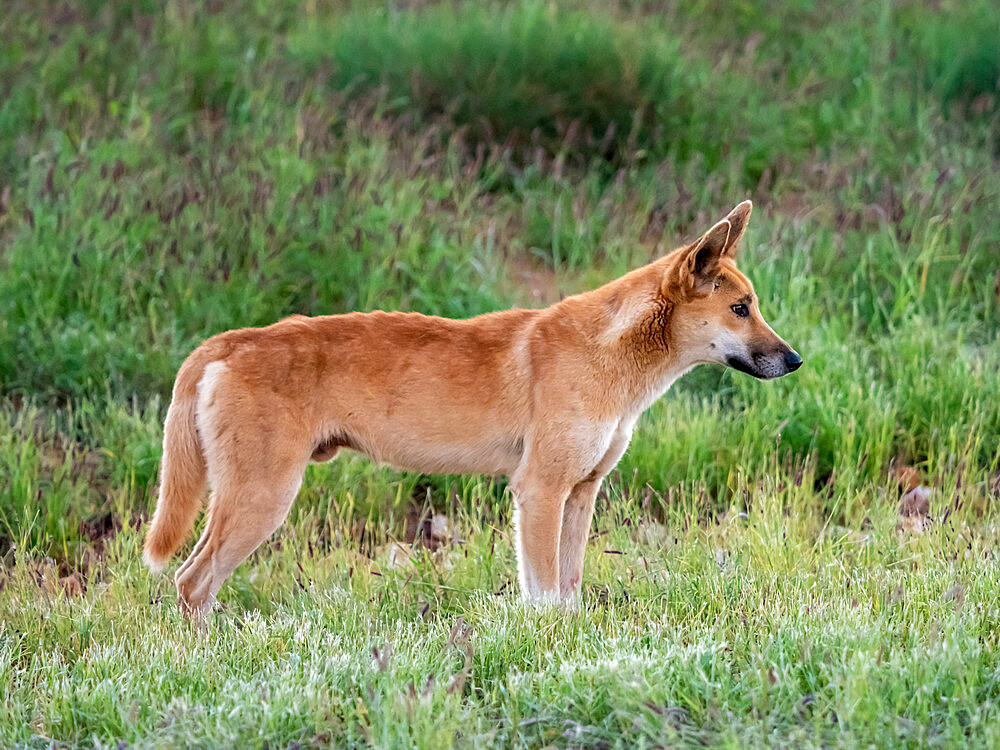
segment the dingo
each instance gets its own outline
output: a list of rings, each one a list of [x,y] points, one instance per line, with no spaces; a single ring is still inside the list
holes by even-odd
[[[293,316],[269,326],[228,331],[208,339],[187,358],[178,372],[165,422],[160,491],[143,558],[153,569],[161,567],[190,532],[207,482],[211,489],[206,529],[175,577],[182,609],[196,612],[210,607],[227,576],[281,525],[298,491],[307,463],[331,459],[343,447],[396,466],[423,472],[508,474],[514,499],[515,542],[520,588],[527,600],[575,602],[579,597],[585,547],[599,485],[627,449],[637,418],[682,375],[700,363],[722,363],[759,378],[776,378],[797,369],[803,360],[763,321],[751,283],[733,261],[752,209],[746,200],[694,242],[595,290],[569,297],[543,310],[511,309],[460,321],[412,313],[376,312],[314,317]]]

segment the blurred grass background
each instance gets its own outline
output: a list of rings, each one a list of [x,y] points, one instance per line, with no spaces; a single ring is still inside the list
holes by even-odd
[[[771,522],[798,513],[788,528],[843,567],[844,547],[816,542],[828,526],[863,535],[896,524],[901,489],[892,472],[908,466],[933,493],[926,515],[944,523],[921,552],[936,560],[956,558],[958,539],[991,543],[1000,488],[1000,143],[1000,8],[989,0],[819,3],[806,0],[467,3],[277,2],[14,2],[0,13],[0,529],[7,618],[25,601],[16,584],[46,559],[60,577],[80,576],[89,596],[116,571],[135,586],[153,586],[133,560],[154,497],[163,417],[173,376],[186,354],[212,333],[282,317],[389,308],[463,317],[513,305],[539,306],[597,285],[692,239],[744,197],[757,204],[740,266],[754,279],[766,318],[807,360],[796,376],[768,384],[710,367],[689,375],[642,419],[634,443],[604,490],[594,532],[662,523],[712,561],[697,526],[765,508]],[[420,514],[445,513],[468,532],[497,589],[512,575],[512,557],[492,568],[493,534],[505,532],[509,504],[502,481],[402,474],[355,459],[310,469],[289,523],[257,557],[282,568],[282,540],[310,538],[309,557],[333,563],[352,550],[373,558]],[[33,719],[56,738],[156,737],[153,717],[102,727],[89,712],[67,725],[51,705]],[[291,593],[249,584],[245,572],[225,594],[236,608],[307,607]],[[869,566],[907,558],[888,531]],[[759,565],[775,551],[750,537],[746,560]],[[31,685],[16,681],[15,695],[27,707]],[[956,737],[976,737],[967,715]],[[38,737],[9,729],[7,743]],[[649,607],[663,591],[642,591]]]

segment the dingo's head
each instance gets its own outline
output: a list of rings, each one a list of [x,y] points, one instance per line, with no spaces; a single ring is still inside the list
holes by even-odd
[[[664,293],[672,303],[671,336],[673,345],[694,363],[720,363],[762,379],[781,377],[799,368],[803,359],[778,336],[762,317],[755,292],[749,279],[737,269],[735,261],[736,250],[748,223],[752,205],[749,200],[741,203],[693,244],[675,251],[675,259],[664,282]]]

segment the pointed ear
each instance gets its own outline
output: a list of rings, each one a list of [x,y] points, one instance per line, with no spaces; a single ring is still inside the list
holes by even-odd
[[[727,218],[716,223],[713,227],[686,250],[682,259],[681,272],[682,280],[693,286],[699,282],[714,277],[717,273],[718,264],[720,259],[725,253],[732,230],[732,226]]]
[[[699,238],[691,247],[685,260],[688,272],[694,276],[706,277],[715,275],[715,268],[719,264],[719,260],[725,253],[729,240],[729,236],[733,230],[733,225],[729,223],[729,219],[723,219]]]
[[[734,257],[740,241],[744,235],[752,210],[752,202],[749,200],[745,200],[735,207],[728,215],[725,220],[731,224],[731,230],[722,254]]]
[[[746,229],[752,208],[752,201],[746,200],[735,207],[726,218],[719,221],[694,243],[681,251],[680,261],[670,283],[693,289],[702,283],[715,277],[718,273],[719,260],[724,257],[734,257],[738,244]]]

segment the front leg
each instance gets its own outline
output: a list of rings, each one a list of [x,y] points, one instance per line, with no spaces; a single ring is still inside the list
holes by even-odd
[[[511,478],[515,504],[515,528],[519,578],[522,594],[529,602],[560,601],[560,549],[564,510],[572,490],[580,483],[596,479],[597,486],[605,472],[601,470],[608,459],[614,457],[611,467],[620,457],[628,440],[621,441],[621,427],[613,423],[581,417],[575,419],[557,414],[539,419],[539,429],[529,437],[527,449],[520,465]],[[593,505],[592,497],[583,509],[588,527]],[[575,552],[571,559],[577,565]],[[578,557],[582,563],[582,550]]]
[[[559,554],[560,532],[564,505],[570,488],[562,481],[552,481],[540,476],[531,474],[519,478],[514,484],[514,505],[515,549],[517,554],[518,574],[522,597],[533,603],[555,602],[559,600]]]
[[[581,482],[574,487],[565,504],[563,511],[559,545],[560,597],[566,603],[577,604],[580,598],[582,575],[586,545],[589,534],[596,499],[603,477]]]
[[[585,550],[595,506],[595,501],[604,477],[618,462],[629,445],[634,419],[622,423],[614,434],[605,454],[592,471],[590,476],[574,486],[564,506],[559,545],[560,597],[566,603],[577,604],[580,599]]]

